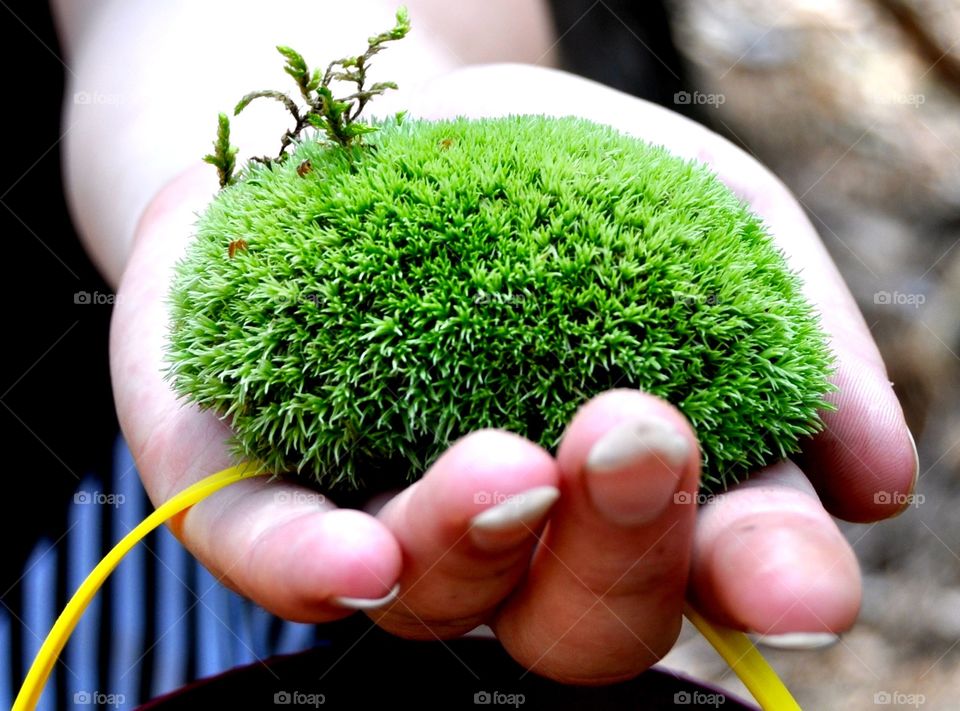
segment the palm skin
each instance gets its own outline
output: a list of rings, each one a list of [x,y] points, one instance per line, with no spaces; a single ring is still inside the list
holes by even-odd
[[[849,293],[800,207],[781,184],[747,155],[712,133],[670,112],[559,71],[501,65],[457,70],[403,100],[412,114],[431,118],[519,113],[567,114],[573,111],[711,164],[725,182],[762,215],[820,311],[837,360],[835,412],[826,414],[827,430],[809,443],[798,462],[779,462],[705,505],[697,506],[699,466],[695,435],[675,407],[637,391],[617,390],[599,394],[575,415],[555,456],[517,436],[501,430],[474,432],[455,443],[424,476],[373,513],[344,509],[291,481],[259,479],[241,482],[197,505],[172,523],[175,534],[225,584],[286,619],[316,622],[335,620],[361,608],[387,630],[412,638],[448,638],[488,623],[511,655],[530,669],[560,681],[593,684],[631,678],[665,655],[677,637],[685,597],[716,621],[761,633],[841,632],[853,624],[861,600],[857,559],[829,515],[866,522],[893,515],[916,478],[915,450],[876,348]],[[205,165],[184,173],[160,192],[139,223],[134,250],[120,285],[111,338],[112,375],[120,421],[149,495],[156,505],[196,480],[231,464],[225,423],[178,400],[162,376],[170,270],[189,240],[194,220],[217,188],[214,171]]]

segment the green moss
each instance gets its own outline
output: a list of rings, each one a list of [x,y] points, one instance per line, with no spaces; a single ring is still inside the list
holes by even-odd
[[[328,488],[398,484],[417,477],[457,437],[484,426],[506,428],[554,449],[577,408],[594,395],[615,387],[637,388],[668,399],[690,419],[702,444],[705,488],[723,488],[762,465],[797,451],[801,439],[819,430],[832,359],[816,317],[761,223],[707,168],[585,120],[525,116],[500,119],[386,122],[360,149],[305,139],[282,164],[250,164],[199,219],[196,237],[175,272],[167,372],[178,393],[232,421],[235,452],[278,472],[300,471]]]

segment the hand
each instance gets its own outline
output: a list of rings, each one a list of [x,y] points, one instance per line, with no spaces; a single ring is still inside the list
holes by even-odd
[[[695,436],[682,416],[668,404],[633,390],[600,394],[581,409],[570,424],[556,457],[516,435],[494,430],[473,433],[456,442],[421,479],[386,504],[376,516],[337,507],[295,483],[260,479],[242,482],[197,505],[170,524],[183,543],[227,585],[289,620],[333,621],[381,598],[370,614],[383,628],[413,638],[451,637],[488,622],[514,658],[536,672],[567,682],[598,683],[634,677],[670,649],[679,630],[684,593],[707,615],[729,625],[764,633],[841,631],[853,624],[860,602],[860,580],[855,555],[827,513],[862,522],[894,515],[916,476],[915,451],[879,354],[852,299],[801,209],[781,184],[748,156],[711,132],[664,109],[560,72],[506,65],[459,70],[405,99],[413,115],[432,117],[510,113],[568,114],[573,111],[710,163],[726,183],[764,217],[790,262],[806,279],[806,294],[820,309],[838,361],[836,411],[826,416],[828,430],[810,442],[798,464],[782,461],[697,509],[698,459]],[[170,182],[144,214],[118,296],[111,341],[113,381],[120,420],[149,495],[158,504],[189,484],[232,463],[225,446],[229,429],[214,416],[183,405],[161,378],[170,270],[189,239],[195,212],[202,210],[216,188],[212,169],[205,165]]]

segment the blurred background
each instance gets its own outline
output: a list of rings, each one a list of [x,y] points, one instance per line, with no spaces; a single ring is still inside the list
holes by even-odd
[[[865,600],[858,625],[832,648],[813,652],[769,651],[769,657],[807,709],[874,709],[878,706],[951,710],[960,707],[960,525],[955,508],[960,502],[960,402],[958,386],[960,339],[960,179],[960,5],[938,0],[778,0],[675,0],[667,4],[672,35],[688,85],[676,98],[693,106],[697,118],[749,151],[781,177],[800,200],[849,284],[880,347],[918,445],[921,467],[915,503],[896,519],[872,525],[844,525],[864,570]],[[666,661],[725,684],[730,676],[697,636],[690,635]]]
[[[844,525],[864,570],[865,598],[859,625],[828,650],[766,652],[806,709],[874,709],[879,706],[955,709],[960,693],[960,518],[952,511],[960,502],[960,400],[958,392],[960,333],[960,71],[960,7],[947,0],[673,0],[645,3],[622,0],[555,0],[551,3],[560,65],[696,118],[755,155],[787,183],[802,203],[850,285],[879,344],[919,445],[921,472],[915,504],[895,520],[872,525]],[[116,429],[107,369],[107,330],[112,300],[74,236],[61,192],[59,150],[65,67],[45,3],[31,3],[12,9],[0,1],[0,51],[4,60],[4,158],[0,163],[0,226],[7,269],[5,369],[0,387],[0,414],[7,452],[8,506],[29,514],[0,517],[4,543],[0,586],[7,640],[0,686],[20,683],[24,660],[8,656],[31,633],[19,618],[21,573],[36,564],[69,529],[72,494],[81,478],[107,471]],[[665,664],[742,693],[742,688],[702,639],[687,630]]]

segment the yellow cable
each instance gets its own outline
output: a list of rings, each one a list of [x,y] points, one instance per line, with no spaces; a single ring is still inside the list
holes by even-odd
[[[57,620],[40,649],[27,675],[13,706],[13,711],[33,711],[56,661],[90,601],[125,555],[150,532],[174,516],[228,485],[264,473],[246,462],[216,473],[188,487],[160,506],[122,539],[100,562],[82,583]],[[731,667],[765,711],[800,711],[800,707],[754,645],[741,633],[713,626],[687,604],[684,613]]]
[[[13,711],[33,711],[57,659],[83,613],[106,579],[126,554],[151,531],[175,515],[187,509],[216,491],[236,482],[262,473],[247,463],[242,463],[205,478],[182,491],[160,506],[122,539],[100,562],[79,587],[57,620],[37,654],[13,706]]]
[[[704,618],[690,606],[686,604],[684,614],[689,620],[710,643],[737,675],[754,697],[764,711],[800,711],[801,708],[781,680],[749,639],[742,633],[713,625]]]

